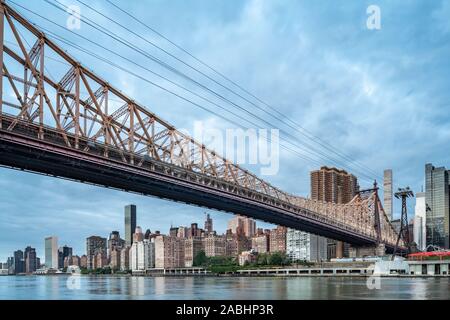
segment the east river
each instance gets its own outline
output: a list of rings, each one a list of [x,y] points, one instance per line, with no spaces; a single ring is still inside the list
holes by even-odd
[[[256,300],[289,299],[390,299],[450,299],[450,278],[381,278],[378,289],[368,289],[366,278],[352,277],[291,277],[287,278],[277,277],[144,277],[122,276],[72,276],[60,275],[58,276],[0,276],[0,299],[26,299],[65,300],[78,299],[87,300],[120,299],[215,299],[219,300],[246,299]]]

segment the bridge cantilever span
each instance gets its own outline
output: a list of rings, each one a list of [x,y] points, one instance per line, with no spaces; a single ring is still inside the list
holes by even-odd
[[[138,193],[160,197],[244,215],[358,245],[384,244],[388,249],[393,249],[397,236],[382,208],[376,190],[366,195],[358,195],[349,204],[341,205],[320,202],[292,195],[273,186],[262,179],[215,153],[152,113],[82,65],[13,9],[3,2],[0,7],[1,49],[0,58],[3,66],[0,83],[2,89],[0,108],[0,161],[1,165]],[[25,30],[35,41],[31,49],[27,51],[23,34]],[[62,60],[66,66],[52,67],[52,60]],[[13,39],[7,43],[4,37],[6,28]],[[59,74],[58,81],[48,74],[49,69]]]

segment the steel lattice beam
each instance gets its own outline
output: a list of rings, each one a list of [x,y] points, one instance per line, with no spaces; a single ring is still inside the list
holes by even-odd
[[[0,52],[1,68],[0,85],[2,89],[0,97],[0,132],[5,143],[11,143],[20,136],[36,141],[79,155],[80,159],[87,155],[100,157],[106,161],[117,162],[142,172],[162,170],[164,174],[192,184],[210,188],[242,199],[256,201],[263,205],[285,211],[286,216],[300,215],[319,225],[323,224],[331,229],[336,228],[365,239],[372,239],[374,243],[395,244],[397,236],[382,208],[376,190],[367,197],[357,196],[348,204],[341,205],[319,202],[286,193],[246,170],[222,157],[177,129],[126,95],[77,61],[4,2],[0,6]],[[51,79],[46,70],[46,56],[49,51],[67,64],[67,70],[59,80]],[[34,36],[34,44],[30,50],[26,50],[25,41],[18,29],[19,25]],[[4,32],[7,26],[18,49],[4,42]],[[23,76],[12,74],[9,64],[14,64],[14,69],[22,68]],[[7,83],[10,95],[6,98],[3,91]],[[11,94],[16,98],[9,102]],[[14,166],[13,162],[6,165]]]

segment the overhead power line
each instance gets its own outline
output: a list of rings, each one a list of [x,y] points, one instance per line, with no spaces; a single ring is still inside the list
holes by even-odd
[[[119,42],[131,49],[141,54],[187,80],[192,82],[196,85],[221,99],[262,122],[266,125],[272,126],[272,124],[251,112],[220,94],[214,91],[188,76],[159,59],[151,55],[127,40],[114,34],[104,27],[84,16],[81,20],[93,28]],[[76,0],[98,14],[127,31],[134,35],[181,62],[231,92],[237,95],[260,110],[284,124],[301,133],[301,131],[265,110],[234,91],[223,85],[202,72],[181,60],[129,28],[117,22],[116,20],[109,17],[103,13],[88,5],[84,1]],[[306,151],[309,153],[318,155],[323,159],[337,164],[350,171],[356,171],[351,166],[355,163],[354,159],[348,158],[343,158],[344,162],[333,157],[319,150],[310,144],[298,139],[290,133],[280,129],[284,134],[292,139],[296,144],[300,143],[313,151]],[[363,167],[363,171],[358,170],[354,173],[374,179],[369,169]],[[47,0],[43,0],[61,11],[65,11],[69,8],[57,0],[52,0],[66,9],[66,10]],[[309,137],[309,140],[315,141]],[[350,167],[347,163],[349,161]]]
[[[297,122],[288,117],[287,117],[276,108],[270,105],[219,71],[215,68],[195,56],[190,52],[167,37],[141,20],[137,18],[132,14],[114,3],[110,0],[105,0],[110,4],[117,9],[129,17],[157,35],[208,69],[240,90],[256,100],[297,127],[301,132],[304,135],[309,139],[316,139],[315,142],[330,151],[352,162],[359,167],[370,172],[372,174],[379,177],[377,173],[360,162],[341,152],[330,144],[314,134],[302,126]],[[156,46],[165,52],[167,51],[162,49],[159,46]],[[76,0],[81,3],[81,0]]]
[[[63,38],[55,33],[43,27],[38,24],[34,23],[34,25],[45,32],[49,38],[52,38],[56,40],[74,48],[90,56],[107,64],[108,65],[127,73],[160,89],[165,91],[197,107],[233,124],[242,129],[250,129],[247,127],[245,127],[233,120],[225,117],[224,116],[182,96],[177,93],[159,85],[143,77],[112,61],[100,56],[97,54],[83,47]],[[302,154],[295,150],[285,145],[280,143],[280,146],[284,149],[292,153],[309,162],[312,162],[320,165],[320,163],[314,159]],[[242,120],[242,118],[238,115],[228,110],[228,112]],[[270,143],[272,142],[269,136],[266,140]],[[255,125],[255,124],[250,122],[251,124]],[[224,111],[227,111],[225,108]],[[20,12],[19,10],[16,11]]]
[[[115,36],[106,31],[105,32],[105,28],[95,23],[96,22],[88,21],[92,23],[93,24],[89,24],[89,25],[98,31],[103,33],[126,46],[144,55],[147,55],[141,51],[143,50],[137,49],[135,47],[135,46],[122,38],[118,37]],[[223,100],[232,104],[236,107],[263,122],[269,125],[271,124],[266,121],[266,120],[252,114],[240,106],[225,98],[219,94],[218,94],[213,91],[211,92],[219,96]],[[178,85],[178,86],[192,94],[194,94],[198,97],[202,98],[205,100],[205,98],[200,96],[192,91],[189,91],[189,89],[182,87]],[[151,84],[157,87],[166,91],[168,91],[167,89],[153,82]],[[336,161],[336,160],[329,157],[328,157],[322,153],[321,155],[325,157],[326,160],[331,161],[329,160]],[[40,17],[50,22],[54,23],[54,22],[46,18],[41,15],[37,14]],[[186,101],[191,102],[184,97],[181,97],[178,93],[177,95],[176,93],[177,97],[181,98]],[[217,106],[220,107],[219,105],[209,100],[206,100],[210,103],[212,103]],[[165,80],[171,82],[172,84],[176,84],[174,82],[169,79],[165,78]],[[146,67],[146,71],[152,72],[152,73],[157,75],[157,74],[147,68]],[[121,58],[131,62],[130,60],[125,57],[121,56]],[[238,117],[242,119],[238,114],[232,113],[233,115]],[[32,11],[21,6],[17,4],[15,4],[23,8],[28,11]],[[253,122],[249,122],[247,119],[243,119],[247,122],[251,123],[255,125]],[[108,49],[102,46],[101,46],[103,50],[107,50],[108,51]],[[364,175],[370,179],[371,179],[369,175],[363,174]],[[84,37],[83,38],[88,41],[93,42],[88,39]],[[134,64],[139,66],[139,67],[143,68],[144,67],[139,65],[135,63]],[[138,74],[133,74],[136,76],[142,78]],[[293,138],[295,139],[295,137],[294,137],[288,133],[286,134],[289,135]],[[202,107],[198,104],[193,103],[199,107]],[[236,122],[230,121],[237,126]],[[293,145],[294,144],[288,141],[289,144]],[[296,147],[300,149],[298,145],[295,145]],[[77,33],[71,32],[79,36]],[[125,71],[129,71],[126,69],[122,70]],[[210,91],[209,88],[204,88]],[[313,160],[310,157],[309,161]],[[206,109],[203,106],[202,109]],[[229,110],[224,109],[228,112]],[[311,153],[310,151],[306,150],[308,152]],[[61,27],[65,29],[64,27],[60,26]],[[109,50],[110,53],[112,51],[110,50]],[[93,44],[97,44],[96,42]],[[237,125],[241,127],[243,126]],[[320,153],[316,151],[316,153]],[[44,1],[48,2],[47,0]],[[35,12],[32,13],[36,14]],[[317,161],[313,161],[316,162],[317,164]],[[190,79],[189,76],[188,79]],[[108,63],[110,62],[109,60]]]
[[[174,94],[179,98],[192,103],[192,101],[185,98],[135,73],[125,68],[120,66],[116,63],[111,63],[111,61],[102,58],[88,49],[84,48],[81,46],[65,39],[54,32],[37,24],[34,24],[40,28],[38,29],[44,30],[47,34],[51,35],[58,40],[93,57],[114,66],[125,72],[157,87],[167,92]],[[119,57],[157,76],[194,95],[218,107],[224,111],[231,114],[237,118],[245,121],[255,127],[257,124],[248,120],[220,105],[208,99],[201,96],[189,89],[180,85],[161,75],[115,52],[98,43],[91,40],[70,30],[67,30],[98,47]],[[23,7],[23,9],[38,16],[46,21],[63,29],[67,29],[65,27],[33,11]],[[303,159],[320,165],[321,163],[303,154],[297,152],[296,155],[302,155]],[[193,103],[194,105],[212,113],[220,118],[220,115],[196,103]],[[224,119],[244,129],[250,129],[247,127],[243,127],[237,124],[237,122],[222,117]],[[304,149],[300,149],[301,151],[310,152],[309,150]],[[299,148],[288,141],[287,141],[292,146]]]
[[[80,17],[82,21],[96,30],[106,35],[116,41],[154,61],[173,71],[177,74],[181,74],[178,70],[174,69],[160,60],[148,54],[135,46],[127,40],[110,33],[107,29],[99,25],[95,22],[85,17]],[[181,72],[183,77],[195,83],[204,89],[219,97],[219,98],[246,113],[250,116],[261,121],[270,127],[271,123],[268,122],[260,117],[255,115],[244,108],[227,99],[223,96],[199,83]],[[286,140],[288,144],[293,145],[301,150],[314,156],[320,155],[323,160],[333,163],[338,161],[329,157],[325,154],[316,150],[310,145],[305,145],[313,150],[313,151],[300,147],[297,142],[298,139],[285,131],[281,130],[282,133],[292,138],[296,143]],[[66,30],[66,28],[45,17],[34,12],[33,11],[21,6],[21,7],[46,20]],[[72,31],[73,30],[67,30],[75,35],[84,39],[98,46],[97,42],[95,42]],[[359,172],[359,175],[363,177],[365,176],[367,181],[371,181],[373,178],[368,175],[364,172]],[[186,89],[170,80],[164,77],[162,78],[181,88]],[[49,2],[50,4],[60,10],[66,12],[63,8]],[[317,161],[315,161],[319,166],[324,164]],[[150,70],[154,74],[160,77],[162,76],[160,75]],[[117,55],[114,51],[109,50],[113,54]],[[190,91],[189,92],[197,96],[199,95]],[[211,102],[210,100],[200,97],[205,100]],[[130,60],[121,56],[119,56],[129,61]],[[342,163],[343,168],[347,166]],[[108,50],[103,45],[102,48]],[[136,65],[135,61],[130,63],[132,63]],[[150,71],[147,67],[145,70]],[[281,140],[285,139],[281,136]],[[43,0],[47,2],[47,0]],[[60,4],[64,6],[66,5]]]

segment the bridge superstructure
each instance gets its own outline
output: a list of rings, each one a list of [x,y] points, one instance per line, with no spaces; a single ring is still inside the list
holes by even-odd
[[[3,66],[0,78],[0,164],[9,167],[173,200],[243,215],[358,245],[371,245],[384,244],[389,251],[394,248],[397,235],[383,209],[375,187],[371,192],[358,194],[349,204],[335,204],[316,201],[287,193],[265,181],[254,174],[226,159],[177,129],[81,64],[19,13],[2,1],[0,8],[0,62]],[[64,70],[56,80],[54,72],[50,73],[50,58],[64,62]],[[6,31],[11,36],[11,41],[5,41]],[[33,43],[28,50],[26,44],[31,38]]]

